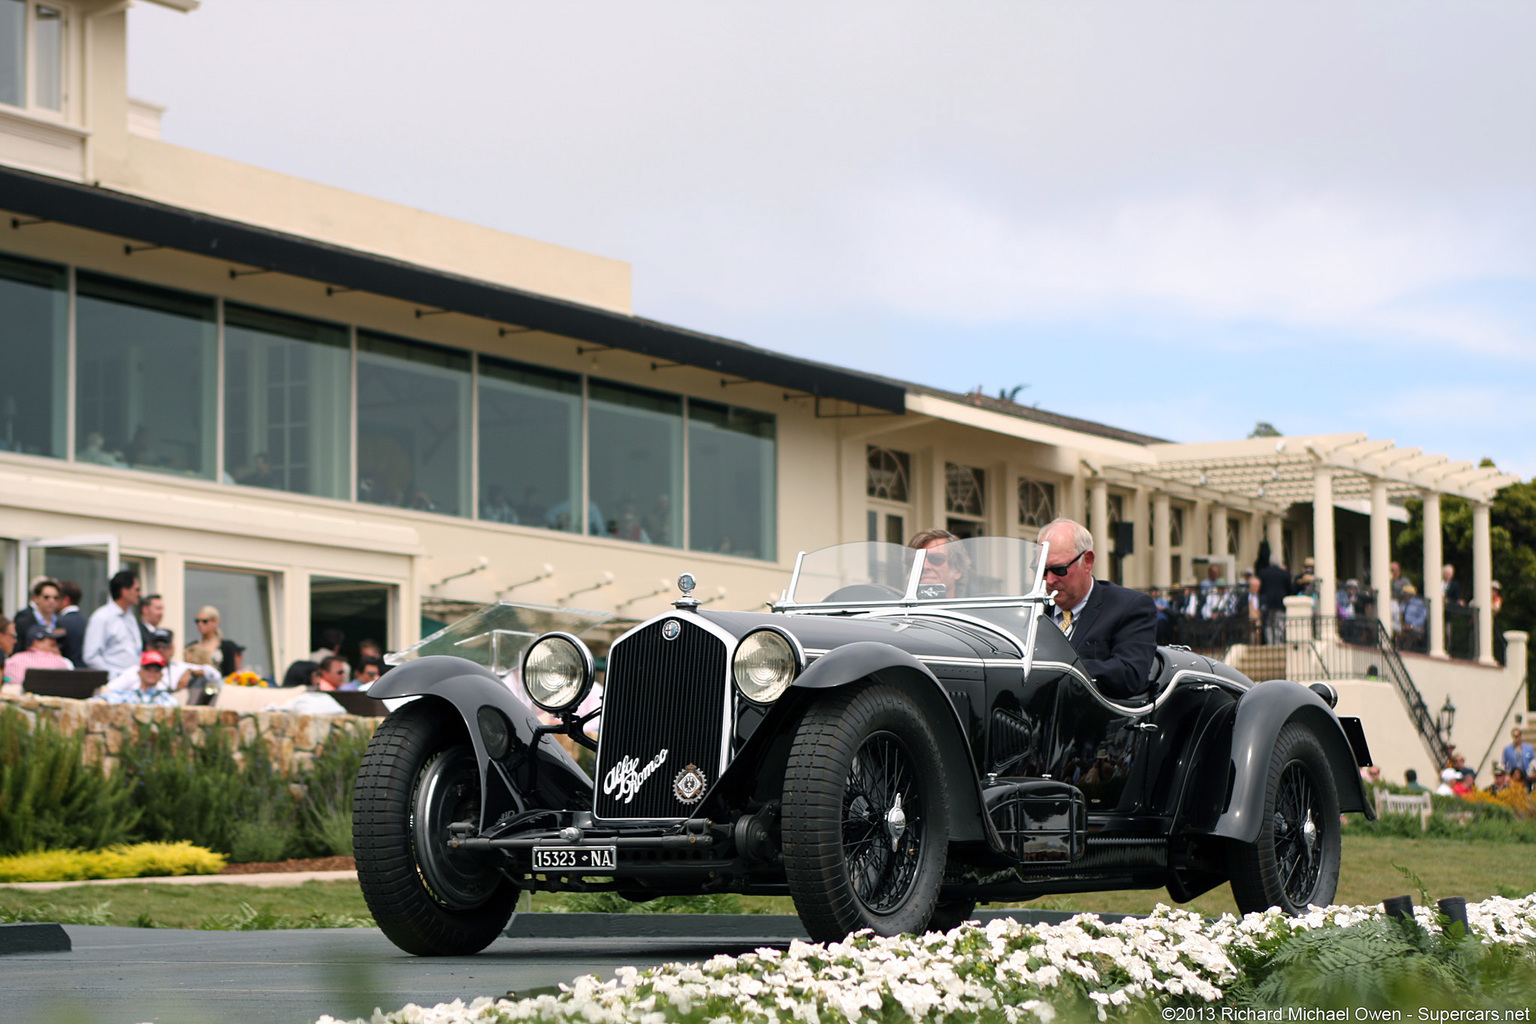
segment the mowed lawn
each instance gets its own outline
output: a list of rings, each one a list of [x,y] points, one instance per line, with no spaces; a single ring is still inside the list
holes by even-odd
[[[297,920],[318,916],[371,920],[356,883],[350,881],[312,882],[285,888],[261,888],[231,884],[175,885],[149,882],[106,886],[74,886],[49,892],[30,892],[0,887],[0,916],[51,908],[94,918],[96,923],[193,928],[240,916],[242,903],[264,914]],[[1393,867],[1397,864],[1416,873],[1433,898],[1460,895],[1473,902],[1495,894],[1520,895],[1536,892],[1536,849],[1521,843],[1476,843],[1458,840],[1380,838],[1345,835],[1338,903],[1372,905],[1391,895],[1410,894],[1418,898],[1415,886]],[[1022,905],[1036,908],[1121,913],[1144,913],[1160,902],[1175,905],[1165,889],[1084,893],[1043,897]],[[1190,902],[1189,907],[1209,916],[1237,910],[1226,884]],[[793,914],[793,905],[787,898],[741,897],[740,906],[746,912]],[[552,911],[564,909],[558,894],[540,894],[520,902],[519,910]]]

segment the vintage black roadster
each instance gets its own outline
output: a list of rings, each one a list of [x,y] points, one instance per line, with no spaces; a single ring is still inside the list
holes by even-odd
[[[402,950],[421,955],[464,954],[481,950],[505,928],[522,890],[611,890],[630,900],[716,892],[790,895],[811,937],[831,941],[863,927],[884,935],[953,927],[983,902],[1023,900],[1047,893],[1164,886],[1181,902],[1226,881],[1244,912],[1278,906],[1291,913],[1332,901],[1340,867],[1340,812],[1372,813],[1357,768],[1371,761],[1359,720],[1335,715],[1336,693],[1326,683],[1254,682],[1226,665],[1180,648],[1158,648],[1144,695],[1111,701],[1098,690],[1048,614],[1044,548],[1018,539],[975,538],[941,548],[967,570],[957,583],[932,582],[926,552],[888,544],[850,543],[799,556],[784,597],[765,613],[702,610],[685,573],[672,610],[637,625],[611,642],[598,707],[591,706],[596,660],[578,634],[600,616],[497,604],[411,649],[371,691],[394,707],[372,739],[357,779],[354,822],[356,862],[363,894],[380,927]],[[595,774],[589,777],[557,737],[595,751]]]

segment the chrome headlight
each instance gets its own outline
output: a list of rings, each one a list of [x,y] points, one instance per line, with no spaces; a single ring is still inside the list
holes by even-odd
[[[778,699],[794,680],[801,666],[797,651],[788,637],[774,629],[761,629],[747,635],[738,646],[733,659],[733,673],[736,685],[744,697],[757,703],[770,703]]]
[[[528,650],[523,659],[522,676],[524,687],[535,704],[546,711],[557,714],[575,708],[591,689],[594,676],[594,661],[588,648],[577,637],[564,633],[550,633],[540,638]]]

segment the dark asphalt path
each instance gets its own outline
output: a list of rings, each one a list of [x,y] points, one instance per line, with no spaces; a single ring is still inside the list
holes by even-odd
[[[328,1013],[341,1018],[367,1017],[376,1006],[389,1012],[412,1002],[424,1005],[555,985],[589,973],[609,978],[622,965],[648,966],[671,961],[698,961],[719,952],[740,953],[762,944],[744,940],[572,939],[499,939],[477,957],[420,959],[403,954],[374,928],[231,932],[67,926],[74,952],[0,956],[0,1022],[22,1024],[303,1024]]]

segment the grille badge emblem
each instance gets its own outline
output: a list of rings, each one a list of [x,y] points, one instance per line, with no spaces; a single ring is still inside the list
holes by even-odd
[[[664,639],[669,641],[677,639],[680,634],[681,627],[679,621],[674,619],[669,619],[663,624],[661,632]]]
[[[674,782],[674,794],[682,804],[694,804],[700,800],[706,788],[706,779],[703,772],[691,763],[676,775]]]

